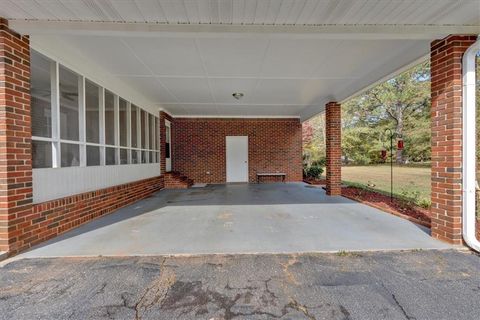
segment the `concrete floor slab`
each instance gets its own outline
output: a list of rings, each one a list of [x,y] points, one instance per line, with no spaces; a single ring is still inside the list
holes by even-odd
[[[21,254],[19,258],[78,256],[124,256],[147,255],[258,253],[330,252],[343,250],[350,251],[419,249],[444,249],[452,247],[431,238],[427,229],[403,219],[342,197],[328,197],[322,189],[310,187],[302,183],[270,184],[210,185],[204,188],[180,190],[163,190],[151,197],[75,229]]]

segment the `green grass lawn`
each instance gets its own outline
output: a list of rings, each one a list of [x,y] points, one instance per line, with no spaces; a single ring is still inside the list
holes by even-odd
[[[395,195],[410,198],[419,203],[421,199],[430,199],[431,188],[430,181],[431,168],[427,167],[394,166],[393,170],[394,178],[394,183],[393,190]],[[383,165],[360,166],[350,166],[342,167],[342,178],[344,182],[363,185],[371,184],[375,185],[374,189],[384,192],[390,192],[390,165]]]

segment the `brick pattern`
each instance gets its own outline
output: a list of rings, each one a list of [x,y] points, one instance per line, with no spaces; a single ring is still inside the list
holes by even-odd
[[[185,176],[178,172],[170,172],[165,174],[165,189],[185,189],[191,187],[193,184],[193,180]]]
[[[226,136],[249,136],[249,182],[256,182],[256,172],[286,172],[286,181],[302,181],[302,139],[301,124],[299,119],[216,119],[194,118],[174,118],[175,125],[173,150],[174,162],[173,168],[199,183],[226,183]]]
[[[326,191],[327,195],[336,196],[341,196],[341,157],[342,153],[341,146],[341,105],[336,102],[330,102],[326,104],[326,173]]]
[[[34,245],[52,238],[60,234],[77,227],[96,218],[103,216],[125,206],[149,196],[153,193],[162,189],[164,185],[163,177],[155,177],[147,179],[72,196],[67,197],[33,205],[33,214],[23,217],[18,229],[19,235],[16,246],[10,250],[9,254],[13,254],[26,249]]]
[[[444,39],[431,42],[431,99],[432,105],[431,109],[432,151],[432,168],[431,181],[432,193],[431,197],[432,203],[432,237],[456,244],[462,244],[462,223],[461,219],[462,213],[462,60],[463,54],[477,38],[473,36],[450,35]]]
[[[24,220],[32,214],[32,178],[31,145],[30,89],[30,50],[28,37],[17,34],[8,28],[8,22],[0,17],[0,251],[7,251],[18,248],[20,240],[23,235]]]

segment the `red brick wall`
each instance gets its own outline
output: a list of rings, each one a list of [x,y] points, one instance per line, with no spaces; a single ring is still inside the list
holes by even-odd
[[[25,217],[32,213],[32,179],[31,146],[30,90],[30,50],[28,37],[19,35],[9,29],[7,21],[0,18],[0,251],[6,251],[16,248],[16,244],[22,233]]]
[[[325,106],[326,116],[326,191],[327,195],[337,196],[341,195],[341,156],[342,152],[341,147],[341,105],[335,102],[330,102]]]
[[[432,236],[442,240],[457,244],[462,244],[462,223],[461,219],[462,213],[462,60],[463,54],[471,44],[475,42],[476,36],[463,36],[453,35],[431,43],[431,98],[432,106],[431,110],[432,150],[432,170],[431,181],[432,193],[431,197],[432,203]]]
[[[174,148],[173,152],[174,160],[173,168],[197,182],[202,183],[226,183],[226,136],[249,136],[249,182],[256,181],[256,172],[283,172],[287,174],[286,181],[302,181],[302,143],[301,124],[299,119],[217,119],[195,118],[174,118]]]
[[[13,254],[56,236],[101,216],[105,215],[139,200],[147,197],[163,188],[163,177],[156,177],[147,179],[103,189],[71,196],[42,203],[33,205],[33,212],[34,213],[22,218],[22,222],[18,226],[19,235],[14,249],[10,250],[9,254]]]

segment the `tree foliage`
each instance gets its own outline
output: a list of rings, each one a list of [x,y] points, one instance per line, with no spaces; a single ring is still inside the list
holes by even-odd
[[[303,125],[303,145],[304,161],[306,166],[310,166],[314,162],[319,160],[325,157],[325,118],[324,113],[307,121]]]
[[[366,164],[382,162],[381,155],[382,148],[390,149],[390,140],[385,134],[385,130],[389,129],[395,133],[394,148],[398,137],[402,137],[405,142],[404,150],[395,150],[395,157],[397,162],[402,163],[406,161],[424,161],[430,159],[430,71],[428,63],[423,63],[395,77],[376,86],[362,94],[344,103],[342,107],[342,149],[345,160],[359,164]],[[304,153],[312,161],[325,155],[325,123],[324,116],[319,116],[307,122],[304,127]]]

